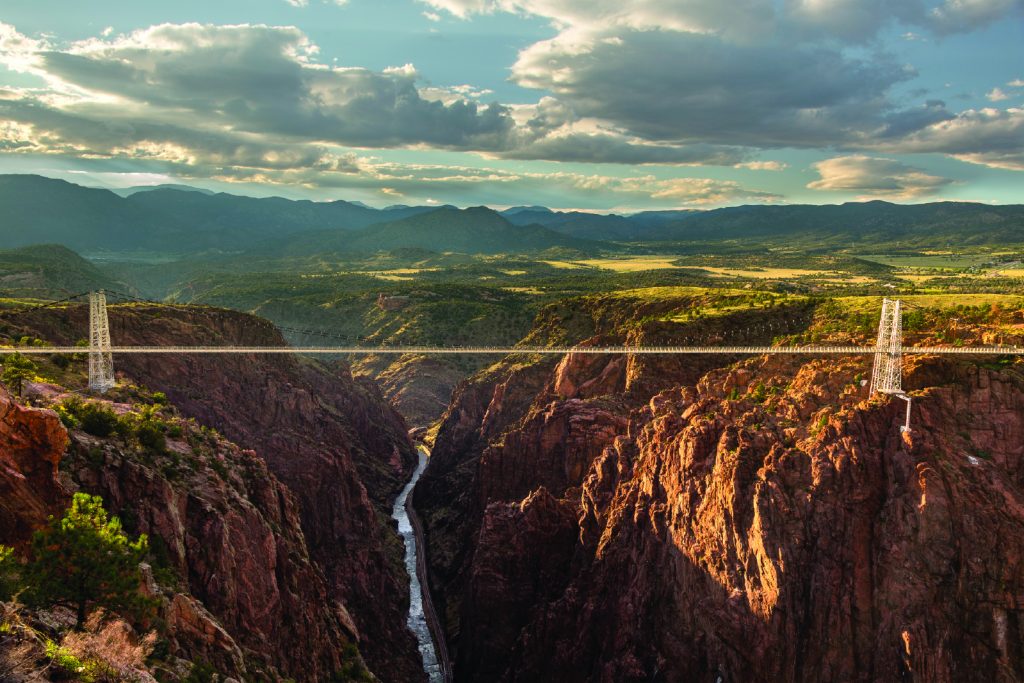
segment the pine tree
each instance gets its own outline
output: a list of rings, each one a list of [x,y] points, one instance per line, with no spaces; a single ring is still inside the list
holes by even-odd
[[[7,356],[4,361],[3,373],[0,377],[6,385],[14,388],[16,395],[21,396],[24,381],[32,378],[36,375],[37,368],[36,364],[31,360],[22,354],[15,353]]]
[[[76,628],[81,628],[91,607],[103,607],[115,611],[139,612],[145,602],[138,592],[141,580],[139,565],[148,551],[148,541],[145,533],[132,543],[123,531],[118,517],[108,517],[100,497],[79,493],[74,496],[71,507],[61,520],[51,518],[48,527],[34,535],[32,543],[32,559],[24,575],[32,581],[32,599],[40,605],[64,605],[76,611]]]

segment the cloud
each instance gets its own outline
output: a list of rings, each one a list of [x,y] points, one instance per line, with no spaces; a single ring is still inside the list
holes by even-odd
[[[895,62],[882,45],[883,30],[896,25],[906,39],[927,40],[929,36],[972,30],[1021,10],[1022,0],[750,0],[726,3],[714,0],[421,0],[435,9],[463,18],[482,13],[510,12],[547,18],[559,33],[522,49],[512,69],[512,80],[520,86],[550,93],[578,120],[591,120],[634,141],[661,146],[703,145],[765,149],[781,147],[870,149],[958,116],[939,101],[904,107],[894,100],[894,87],[917,76],[912,66]],[[551,139],[534,148],[554,148],[559,142]]]
[[[933,9],[920,0],[740,0],[733,2],[714,0],[511,0],[420,0],[435,8],[464,19],[476,14],[504,12],[525,14],[549,18],[556,27],[578,31],[607,28],[614,26],[643,30],[662,30],[707,33],[748,40],[771,35],[803,39],[823,38],[862,42],[870,40],[886,27],[897,23],[905,27],[914,26],[941,34],[973,30],[1020,10],[1021,0],[947,0]],[[920,36],[906,31],[904,35]]]
[[[67,85],[85,93],[73,107],[98,109],[104,97],[112,101],[107,114],[117,119],[133,114],[139,120],[201,120],[203,126],[336,144],[363,146],[395,146],[423,144],[452,149],[499,148],[512,123],[504,107],[461,100],[446,104],[421,98],[416,87],[417,73],[410,65],[378,72],[356,67],[327,67],[314,61],[318,50],[297,28],[259,26],[170,25],[166,23],[111,40],[93,40],[79,43],[64,51],[51,50],[38,52],[36,70],[57,89]]]
[[[940,33],[953,33],[969,31],[987,25],[1021,9],[1024,5],[1020,0],[947,0],[942,5],[933,9],[927,16],[931,28]]]
[[[952,183],[951,179],[927,174],[922,170],[892,159],[855,155],[832,158],[815,163],[813,167],[821,178],[806,185],[811,189],[828,191],[857,192],[861,199],[880,197],[895,199],[914,199],[932,194]]]
[[[853,141],[879,126],[888,107],[885,95],[891,86],[912,76],[904,67],[883,61],[867,62],[846,58],[839,51],[823,47],[733,44],[716,35],[625,30],[578,44],[573,33],[537,43],[522,51],[512,70],[513,80],[524,87],[548,90],[580,116],[605,120],[634,136],[650,141],[680,144],[694,142],[726,145],[814,147]]]
[[[996,102],[1004,100],[1009,99],[1010,96],[1001,89],[996,87],[986,94],[986,98],[992,102]]]
[[[1007,86],[1017,88],[1024,87],[1024,79],[1018,79],[1014,79],[1008,82],[1007,81]]]
[[[645,181],[644,185],[652,187],[651,198],[656,199],[664,199],[671,200],[685,206],[725,205],[739,201],[774,201],[782,198],[778,194],[746,189],[735,182],[700,178],[680,178],[668,180],[655,181],[649,184]]]
[[[297,8],[304,8],[308,6],[310,0],[284,0],[290,5]],[[325,4],[332,4],[338,6],[343,6],[347,4],[348,0],[321,0]]]
[[[34,125],[34,144],[50,144],[53,151],[81,149],[100,155],[148,149],[150,156],[217,160],[212,162],[267,168],[256,149],[274,149],[262,157],[271,160],[321,158],[329,145],[362,148],[424,147],[485,153],[493,157],[633,164],[734,164],[747,154],[733,146],[651,144],[610,126],[596,127],[555,98],[542,98],[537,104],[512,107],[486,101],[494,93],[468,85],[419,87],[420,75],[411,63],[378,71],[355,67],[326,66],[318,61],[318,48],[297,28],[256,25],[220,26],[193,24],[155,26],[126,35],[81,41],[62,48],[24,36],[0,23],[0,63],[36,75],[47,83],[48,91],[9,91],[4,108],[11,120]],[[241,154],[224,152],[229,149],[247,150]]]
[[[552,160],[598,163],[625,164],[717,165],[730,166],[746,156],[747,152],[741,148],[700,144],[686,145],[663,145],[629,141],[619,136],[597,133],[548,134],[532,142],[520,145],[501,154],[502,158],[517,159]]]
[[[3,150],[149,159],[199,168],[229,167],[268,170],[289,168],[344,169],[343,157],[329,151],[329,146],[384,147],[423,145],[451,149],[502,149],[514,124],[506,108],[496,104],[480,105],[464,97],[441,103],[421,97],[416,86],[418,75],[411,64],[378,72],[365,69],[328,67],[316,63],[317,48],[297,29],[260,26],[209,26],[189,24],[158,26],[117,38],[82,41],[62,50],[19,34],[11,27],[0,25],[0,63],[45,79],[49,90],[8,90],[0,94],[0,117],[10,122],[3,131]]]
[[[735,168],[743,168],[751,170],[780,171],[787,169],[788,165],[782,162],[768,160],[770,161],[754,161],[735,164]]]
[[[895,152],[910,153],[943,153],[966,162],[1011,170],[1024,171],[1024,108],[1010,108],[1005,110],[985,108],[978,110],[967,110],[950,119],[932,124],[887,145],[887,149]]]

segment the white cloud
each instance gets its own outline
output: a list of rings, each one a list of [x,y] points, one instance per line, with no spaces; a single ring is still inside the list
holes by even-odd
[[[768,161],[755,161],[740,163],[735,165],[736,168],[743,168],[751,170],[776,171],[781,171],[789,167],[788,165],[782,162],[770,160]]]
[[[993,102],[996,102],[1004,100],[1009,99],[1010,96],[1001,89],[996,87],[986,94],[987,99]]]
[[[421,13],[425,18],[432,22],[441,22],[441,17],[438,13],[429,11],[425,11]]]
[[[1018,79],[1014,79],[1008,82],[1007,81],[1007,86],[1017,88],[1024,87],[1024,79]]]
[[[309,6],[309,0],[284,0],[290,5],[297,8],[304,8]],[[325,4],[332,4],[340,7],[347,4],[349,0],[320,0]]]
[[[951,183],[950,179],[928,174],[922,170],[892,159],[855,155],[832,158],[815,163],[813,167],[821,178],[806,185],[809,189],[844,192],[856,192],[860,199],[883,197],[894,199],[913,199],[933,194]]]

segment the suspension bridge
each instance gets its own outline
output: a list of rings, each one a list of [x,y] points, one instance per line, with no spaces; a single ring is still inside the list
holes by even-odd
[[[561,355],[569,354],[636,355],[772,355],[793,354],[823,356],[834,355],[874,355],[870,391],[898,397],[907,402],[907,416],[903,431],[909,430],[911,398],[902,390],[902,355],[907,354],[936,355],[1024,355],[1024,346],[904,346],[902,331],[902,301],[884,298],[876,343],[872,346],[844,345],[675,345],[535,346],[521,345],[511,346],[347,345],[279,346],[232,345],[214,346],[205,345],[114,346],[111,340],[106,294],[103,290],[77,295],[31,308],[21,313],[62,304],[87,295],[89,304],[89,346],[0,346],[0,352],[13,352],[22,354],[89,353],[89,389],[102,393],[115,386],[113,356],[123,354],[279,354],[346,355],[409,354],[446,355],[483,354],[497,355],[526,354]]]

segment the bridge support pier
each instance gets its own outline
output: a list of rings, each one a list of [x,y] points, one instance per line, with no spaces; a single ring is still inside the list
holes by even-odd
[[[96,292],[89,292],[90,315],[89,362],[89,388],[101,394],[114,387],[116,383],[114,375],[108,317],[105,292],[101,290]]]
[[[907,402],[905,424],[899,429],[903,433],[910,432],[911,399],[902,389],[902,320],[901,301],[884,298],[875,351],[874,363],[871,381],[871,393],[880,393],[895,396]]]
[[[906,433],[911,432],[910,423],[912,398],[904,393],[901,393],[896,396],[906,402],[906,411],[905,424],[900,427],[900,433]]]

